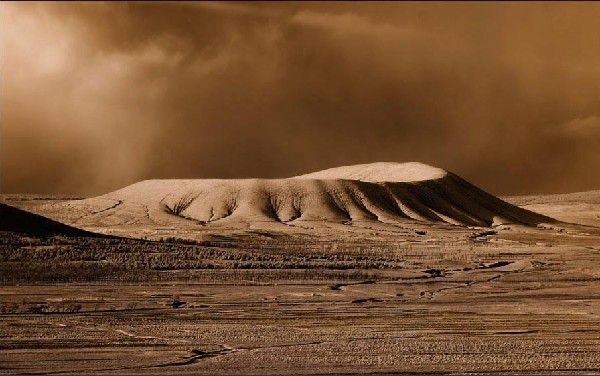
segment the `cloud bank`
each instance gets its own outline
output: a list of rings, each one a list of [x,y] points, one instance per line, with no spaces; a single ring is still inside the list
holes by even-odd
[[[0,191],[100,194],[146,178],[203,178],[286,177],[336,166],[381,161],[420,161],[452,171],[496,194],[565,192],[600,188],[598,122],[600,115],[600,36],[599,3],[341,3],[5,3],[0,4]]]

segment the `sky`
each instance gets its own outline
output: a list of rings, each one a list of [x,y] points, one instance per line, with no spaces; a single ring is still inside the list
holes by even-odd
[[[459,3],[407,2],[395,3],[325,2],[245,3],[193,2],[21,3],[1,2],[0,11],[0,193],[50,193],[92,195],[105,193],[144,179],[173,178],[283,178],[338,166],[375,162],[421,162],[449,170],[495,195],[559,193],[600,189],[600,6],[598,2]]]

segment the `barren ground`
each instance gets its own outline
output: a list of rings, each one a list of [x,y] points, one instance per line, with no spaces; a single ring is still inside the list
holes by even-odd
[[[343,238],[284,236],[264,231],[255,236],[224,236],[201,242],[167,239],[152,241],[129,239],[93,239],[60,237],[38,238],[6,233],[1,235],[0,360],[3,374],[93,373],[202,374],[266,374],[409,372],[600,373],[600,228],[580,225],[541,226],[537,228],[502,226],[494,234],[472,236],[485,230],[441,224],[408,224],[393,235],[387,227],[362,228],[360,222],[350,224]],[[31,209],[37,204],[53,202],[52,196],[35,201],[24,197],[4,197],[7,203]],[[600,202],[588,196],[579,198],[589,211],[598,210]],[[547,211],[565,203],[539,198],[528,203],[542,202]],[[571,222],[577,222],[576,213],[570,212]],[[586,213],[583,224],[592,225]]]

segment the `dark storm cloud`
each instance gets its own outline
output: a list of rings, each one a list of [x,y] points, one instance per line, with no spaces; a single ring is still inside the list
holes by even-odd
[[[339,165],[384,161],[419,161],[446,168],[496,194],[571,191],[600,187],[598,121],[600,114],[600,27],[600,3],[495,3],[342,3],[215,3],[1,3],[1,184],[2,192],[102,193],[145,178],[204,177],[285,177]]]

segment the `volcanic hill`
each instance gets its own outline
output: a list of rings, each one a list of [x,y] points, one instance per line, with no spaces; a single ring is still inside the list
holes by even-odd
[[[453,173],[420,163],[390,163],[386,162],[340,167],[285,179],[192,179],[146,180],[98,197],[49,205],[39,208],[39,213],[72,225],[88,229],[151,225],[173,229],[194,227],[263,228],[267,225],[284,232],[291,227],[320,223],[334,224],[375,223],[394,225],[410,222],[444,223],[453,225],[487,227],[505,224],[535,225],[554,221],[550,218],[512,205],[476,187]]]

